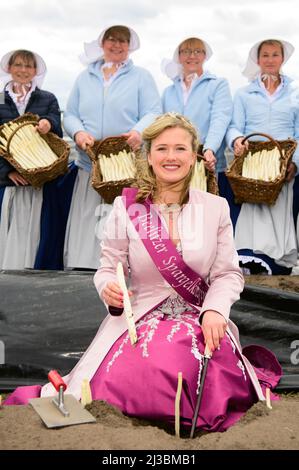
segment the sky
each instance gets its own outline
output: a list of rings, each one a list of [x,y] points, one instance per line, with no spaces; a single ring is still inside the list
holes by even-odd
[[[131,27],[138,33],[141,43],[141,48],[130,56],[135,64],[148,69],[154,77],[160,92],[172,82],[161,72],[160,63],[163,58],[172,58],[173,53],[178,44],[187,37],[196,36],[208,42],[214,53],[205,66],[207,70],[228,79],[233,93],[240,87],[246,85],[247,81],[242,74],[249,50],[255,42],[272,37],[289,41],[296,47],[295,52],[284,67],[284,73],[299,80],[299,4],[297,0],[244,0],[67,0],[10,0],[0,2],[1,27],[0,32],[0,56],[11,50],[22,48],[31,50],[40,54],[46,62],[48,71],[43,87],[56,95],[63,110],[70,91],[77,76],[84,68],[78,57],[83,51],[83,44],[97,38],[103,29],[116,24],[123,24]]]

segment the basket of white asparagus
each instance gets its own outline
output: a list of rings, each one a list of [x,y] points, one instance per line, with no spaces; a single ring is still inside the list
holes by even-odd
[[[273,205],[277,198],[285,181],[288,163],[290,162],[297,145],[296,141],[291,139],[277,141],[267,134],[259,133],[253,133],[244,138],[242,142],[245,143],[250,137],[257,136],[267,137],[270,141],[249,141],[247,150],[240,156],[235,156],[226,173],[235,197],[235,202],[240,203],[247,202],[251,203]]]
[[[58,176],[67,172],[68,159],[70,148],[66,142],[53,133],[41,134],[37,131],[36,127],[38,123],[39,117],[31,113],[27,113],[7,123],[3,124],[0,128],[0,158],[3,157],[35,188],[39,188],[46,182],[52,180]]]
[[[218,195],[218,186],[216,178],[215,173],[206,169],[204,165],[204,157],[198,152],[197,159],[194,170],[190,185],[191,188],[198,189],[213,194]]]
[[[101,195],[105,202],[111,204],[117,196],[121,195],[123,188],[131,186],[135,181],[136,168],[135,163],[135,155],[131,150],[125,139],[120,136],[112,136],[96,142],[93,146],[86,149],[86,152],[92,160],[92,172],[91,183],[93,188]]]

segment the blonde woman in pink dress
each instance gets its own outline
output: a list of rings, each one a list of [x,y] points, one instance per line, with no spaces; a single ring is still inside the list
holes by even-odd
[[[104,400],[117,407],[127,415],[175,424],[174,409],[178,372],[182,372],[183,384],[180,411],[181,426],[190,428],[194,413],[201,376],[205,344],[213,353],[205,380],[202,400],[196,427],[208,431],[223,431],[233,424],[258,400],[264,400],[264,387],[275,387],[281,375],[281,368],[272,353],[260,347],[241,348],[237,328],[229,319],[231,306],[238,299],[244,284],[234,244],[228,205],[225,199],[197,190],[189,190],[198,146],[197,133],[190,121],[179,114],[168,113],[157,118],[143,133],[143,156],[138,163],[137,187],[125,189],[122,196],[116,198],[103,235],[100,267],[94,277],[95,284],[101,298],[107,307],[108,313],[91,345],[69,375],[64,378],[68,386],[68,392],[80,399],[82,379],[89,379],[93,399]],[[123,265],[129,287],[138,340],[136,347],[131,346],[123,305],[123,293],[117,281],[116,269],[119,262]],[[55,393],[52,384],[41,387],[24,387],[15,391],[5,404],[24,403],[31,396],[48,396]]]

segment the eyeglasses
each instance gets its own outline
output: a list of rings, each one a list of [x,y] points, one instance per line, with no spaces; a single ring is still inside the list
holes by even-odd
[[[19,62],[15,62],[17,63],[13,63],[12,66],[18,69],[23,69],[21,68],[30,69],[35,69],[36,67],[34,65],[21,63]]]
[[[118,43],[120,44],[124,44],[129,42],[128,40],[120,38],[108,37],[106,40],[110,42],[110,43],[114,45]]]
[[[205,50],[201,49],[193,49],[195,50],[189,49],[182,49],[178,52],[181,54],[185,56],[191,56],[193,53],[196,56],[203,54],[205,54]]]

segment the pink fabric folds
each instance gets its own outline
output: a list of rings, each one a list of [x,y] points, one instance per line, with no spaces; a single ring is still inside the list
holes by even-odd
[[[200,378],[204,347],[203,335],[198,322],[198,313],[187,312],[177,315],[165,315],[156,311],[147,314],[137,323],[137,332],[139,340],[135,348],[131,346],[128,334],[124,333],[115,343],[98,369],[91,382],[92,398],[104,400],[117,407],[128,415],[155,421],[163,421],[174,426],[174,411],[178,372],[182,372],[183,380],[183,388],[181,400],[181,425],[186,428],[190,428],[196,403],[198,382]],[[256,393],[237,350],[227,334],[221,344],[221,348],[215,352],[210,362],[205,382],[202,403],[197,424],[197,428],[209,431],[223,431],[236,422],[257,400]]]
[[[244,347],[242,351],[243,355],[246,356],[254,368],[256,374],[261,384],[272,389],[277,385],[282,375],[282,370],[281,366],[276,357],[271,351],[261,346],[257,345],[249,345]]]
[[[4,405],[26,405],[30,399],[40,397],[41,389],[42,387],[39,385],[35,385],[31,386],[25,386],[17,387],[15,391],[4,401]]]

